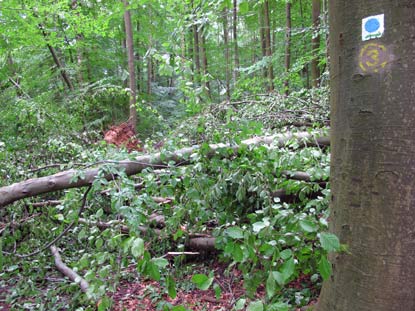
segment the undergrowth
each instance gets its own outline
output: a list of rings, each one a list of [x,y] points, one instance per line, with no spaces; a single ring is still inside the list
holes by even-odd
[[[193,273],[186,270],[186,254],[170,259],[166,253],[188,251],[192,237],[215,237],[215,251],[209,248],[200,250],[202,258],[211,258],[226,263],[230,269],[237,268],[244,283],[245,295],[234,302],[233,310],[291,310],[309,304],[316,296],[322,280],[331,274],[331,266],[327,259],[327,253],[341,248],[336,237],[327,232],[329,188],[329,146],[301,146],[295,138],[280,146],[275,142],[265,146],[243,146],[236,151],[231,148],[249,137],[285,132],[324,130],[328,122],[327,94],[322,89],[319,93],[295,94],[287,99],[269,95],[244,98],[234,102],[209,105],[199,114],[189,117],[177,127],[160,127],[169,133],[146,137],[146,151],[153,152],[153,143],[163,136],[162,157],[184,146],[199,145],[198,149],[180,161],[153,168],[147,168],[139,174],[128,177],[117,165],[117,161],[137,158],[138,152],[129,153],[104,144],[99,141],[102,124],[87,126],[88,122],[71,127],[74,131],[60,131],[48,120],[50,111],[33,109],[24,101],[19,124],[13,129],[2,129],[6,134],[0,143],[1,185],[29,178],[44,176],[66,169],[76,169],[81,179],[84,170],[93,167],[101,167],[83,206],[84,189],[71,189],[22,200],[0,210],[0,279],[0,285],[8,289],[7,302],[17,310],[104,310],[112,308],[112,295],[121,279],[147,277],[160,282],[170,297],[175,297],[178,288],[184,288],[179,276]],[[48,248],[29,258],[19,258],[19,254],[26,254],[42,247],[58,235],[73,221],[75,225],[56,244],[60,249],[65,262],[89,282],[88,292],[82,293],[78,285],[64,280],[55,269]],[[192,276],[192,286],[203,290],[212,289],[220,298],[220,290],[210,270]],[[226,143],[212,155],[209,148],[209,143]],[[166,304],[159,310],[187,310],[185,306],[173,306]],[[55,204],[38,207],[33,202],[60,200]],[[152,107],[151,120],[164,120]],[[295,179],[298,170],[307,174],[307,180]],[[300,279],[306,279],[307,286],[291,286]],[[29,137],[17,135],[23,130],[35,133]],[[115,181],[106,181],[107,174],[118,176]],[[262,289],[265,294],[259,300],[256,293]],[[14,136],[18,137],[15,144],[10,143]]]

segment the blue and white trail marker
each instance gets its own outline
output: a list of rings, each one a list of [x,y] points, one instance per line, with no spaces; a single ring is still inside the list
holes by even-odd
[[[363,19],[362,20],[362,41],[366,41],[372,39],[379,38],[383,36],[385,30],[384,23],[384,14],[379,14],[381,15],[370,16]]]

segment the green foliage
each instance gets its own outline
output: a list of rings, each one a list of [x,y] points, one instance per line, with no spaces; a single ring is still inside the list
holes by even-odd
[[[67,169],[77,169],[74,180],[84,177],[84,169],[102,164],[87,200],[87,206],[81,215],[87,222],[79,221],[78,214],[83,194],[80,188],[40,196],[39,200],[60,199],[59,205],[39,208],[31,203],[38,199],[27,199],[0,210],[0,286],[12,288],[7,299],[14,309],[37,310],[107,310],[112,307],[111,294],[121,279],[145,277],[161,282],[170,298],[176,297],[178,289],[213,290],[218,300],[222,290],[211,271],[187,272],[179,257],[173,264],[163,257],[171,249],[183,250],[190,235],[194,233],[213,234],[221,260],[240,270],[247,294],[235,303],[234,310],[288,310],[305,305],[314,298],[322,280],[330,276],[332,269],[326,253],[345,250],[336,237],[327,232],[329,185],[329,150],[312,147],[301,148],[294,139],[283,147],[271,146],[243,147],[236,152],[231,148],[220,148],[213,157],[208,157],[209,143],[239,144],[245,138],[282,132],[326,127],[329,121],[327,71],[322,76],[322,87],[308,90],[306,69],[313,57],[309,45],[314,32],[308,22],[311,12],[310,4],[293,3],[292,67],[288,75],[291,87],[291,96],[280,96],[286,75],[282,65],[284,56],[284,1],[271,2],[274,53],[272,57],[263,57],[259,39],[261,1],[239,1],[238,46],[241,52],[237,79],[231,81],[232,102],[212,103],[224,100],[225,66],[232,66],[224,61],[223,20],[226,13],[231,23],[232,1],[194,1],[191,9],[189,1],[132,1],[129,7],[133,15],[139,94],[137,104],[139,117],[138,134],[150,151],[155,142],[163,141],[162,157],[183,146],[200,144],[200,149],[185,159],[187,166],[172,162],[156,169],[149,168],[130,178],[116,165],[119,160],[134,159],[138,152],[128,153],[102,143],[102,134],[109,126],[128,120],[129,90],[125,87],[128,76],[124,47],[123,14],[125,9],[121,1],[77,1],[75,6],[67,1],[10,1],[1,6],[0,81],[0,186],[29,178],[45,176]],[[16,254],[26,254],[41,248],[54,237],[59,235],[74,220],[76,225],[57,243],[66,262],[90,283],[87,294],[81,293],[78,285],[65,281],[55,272],[47,250],[28,260],[18,258]],[[206,73],[196,71],[192,31],[195,25],[204,37],[208,68]],[[263,71],[270,64],[274,65],[276,92],[268,95]],[[173,306],[154,293],[160,310],[187,310],[185,306]],[[150,216],[155,213],[166,218],[160,234]],[[321,70],[326,67],[325,43],[323,39],[318,52]],[[295,171],[304,171],[311,177],[308,182],[290,179]],[[173,198],[172,206],[155,203],[152,197]],[[291,287],[292,283],[305,276],[310,281],[301,288]],[[253,296],[260,287],[265,287],[265,296],[259,300]],[[62,78],[64,71],[74,86],[71,90]],[[49,51],[53,48],[61,64],[60,69]],[[189,281],[178,281],[187,274],[194,274]],[[107,182],[106,175],[118,176],[116,180]],[[111,223],[108,228],[99,227],[99,222]],[[323,38],[327,31],[322,27],[319,33]],[[275,195],[283,191],[288,199]],[[120,220],[129,228],[127,233]]]

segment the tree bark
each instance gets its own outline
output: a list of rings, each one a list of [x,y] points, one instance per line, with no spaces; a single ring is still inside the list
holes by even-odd
[[[238,2],[237,0],[233,0],[233,34],[234,54],[234,66],[233,75],[234,83],[236,83],[239,75],[239,69],[240,63],[239,58],[238,37]]]
[[[267,67],[267,76],[269,81],[268,82],[268,91],[273,91],[274,89],[274,83],[273,81],[274,77],[272,61],[272,57],[271,36],[271,26],[270,21],[269,2],[270,1],[266,0],[264,2],[264,22],[265,44],[265,49],[266,55],[268,58],[269,63]]]
[[[415,24],[415,3],[411,0],[392,1],[382,0],[353,0],[345,1],[329,0],[330,43],[331,121],[332,126],[331,183],[332,198],[330,230],[337,235],[342,243],[348,245],[348,251],[331,256],[333,275],[324,282],[317,311],[390,311],[415,310],[415,251],[414,234],[415,212],[415,125],[413,95],[415,87],[415,38],[412,30]],[[362,41],[362,18],[383,13],[385,20],[385,32],[381,38]],[[377,29],[375,21],[370,29]]]
[[[72,91],[74,90],[74,87],[67,73],[59,59],[59,58],[53,46],[52,46],[48,43],[46,43],[47,46],[50,52],[55,64],[57,67],[63,80],[69,89]],[[47,40],[48,34],[42,24],[39,24],[39,27],[42,33],[43,37]]]
[[[289,75],[291,59],[291,3],[287,2],[286,5],[286,25],[285,46],[285,66],[286,78],[284,82],[284,92],[285,96],[289,96]]]
[[[137,123],[137,113],[136,104],[137,88],[135,72],[134,53],[134,42],[132,29],[131,16],[130,10],[128,9],[128,5],[129,5],[127,0],[123,0],[124,5],[126,9],[124,13],[124,17],[126,37],[127,53],[128,60],[129,82],[130,95],[129,108],[129,123],[132,127],[134,131],[136,131]]]
[[[205,91],[209,98],[211,97],[210,84],[208,74],[208,62],[206,45],[205,32],[205,27],[203,27],[199,33],[200,41],[200,52],[202,60],[203,76],[204,74],[203,79],[202,79]]]
[[[229,40],[229,36],[228,15],[228,9],[224,7],[223,14],[223,35],[225,50],[225,79],[226,97],[227,101],[230,101],[230,57]]]
[[[313,27],[312,40],[311,45],[313,58],[311,62],[311,66],[312,86],[314,87],[318,87],[320,82],[320,71],[318,65],[319,59],[320,37],[319,33],[320,29],[320,24],[321,4],[321,0],[312,0],[312,11]]]
[[[192,12],[194,13],[195,19],[193,22],[193,27],[192,25],[193,33],[193,40],[194,48],[193,46],[194,55],[195,77],[195,81],[199,82],[200,80],[201,69],[200,52],[199,35],[199,31],[197,23],[197,18],[196,11],[194,7],[194,1],[192,0],[191,2]]]
[[[79,178],[75,181],[71,181],[78,172],[75,170],[69,170],[52,175],[43,177],[30,179],[0,188],[0,208],[21,199],[55,191],[72,188],[84,187],[90,185],[98,175],[99,167],[83,171],[84,178]],[[124,169],[127,176],[137,174],[147,167],[157,167],[164,166],[171,161],[182,164],[187,164],[186,157],[199,150],[199,145],[187,148],[181,149],[175,152],[166,154],[157,153],[153,155],[146,155],[137,157],[134,161],[128,160],[115,162],[119,169]],[[297,133],[290,133],[264,137],[257,137],[252,139],[244,140],[240,145],[250,145],[269,144],[274,143],[278,146],[284,146],[290,139],[297,139],[301,145],[314,146],[312,145],[327,146],[329,142],[327,137],[319,137],[321,134],[313,135],[307,132],[301,132]],[[237,145],[233,146],[224,144],[209,145],[209,152],[205,155],[212,158],[220,148],[231,148],[236,152],[240,146]],[[115,177],[114,174],[108,174],[105,178],[112,181]]]
[[[89,285],[87,281],[80,276],[73,270],[71,269],[63,262],[58,250],[55,246],[51,246],[50,248],[51,252],[54,257],[55,261],[55,264],[58,270],[67,277],[73,282],[79,283],[81,290],[85,293],[86,293],[89,287]]]

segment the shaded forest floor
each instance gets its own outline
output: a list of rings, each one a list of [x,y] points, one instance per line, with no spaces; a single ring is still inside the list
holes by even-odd
[[[219,284],[220,289],[220,293],[215,293],[214,289],[202,290],[195,288],[191,281],[191,274],[183,274],[181,278],[176,277],[177,289],[177,296],[173,299],[169,297],[164,286],[159,282],[137,276],[134,266],[130,266],[127,271],[122,272],[125,276],[118,284],[114,293],[110,295],[113,301],[112,311],[129,311],[144,310],[153,311],[164,310],[163,307],[171,308],[175,306],[183,306],[186,310],[199,311],[219,311],[232,310],[238,300],[246,296],[247,293],[244,287],[241,272],[235,268],[229,269],[227,264],[221,263],[215,261],[206,263],[188,263],[187,269],[191,269],[195,273],[204,273],[207,269],[214,272],[214,279],[216,284]],[[33,307],[36,303],[36,297],[21,299],[13,305],[21,307],[13,307],[6,302],[6,296],[10,295],[15,289],[11,286],[2,286],[0,289],[0,311],[19,310],[34,310]],[[290,283],[287,287],[296,290],[300,290],[306,288],[310,289],[317,298],[319,289],[314,287],[309,276],[302,275]],[[266,295],[264,286],[259,286],[255,294],[253,292],[253,299],[261,299]],[[54,285],[49,282],[45,282],[40,290],[45,295]],[[60,283],[68,281],[55,276],[50,278]],[[60,298],[63,300],[71,300],[69,296],[64,295]],[[310,302],[309,306],[314,305],[316,300]],[[304,309],[296,309],[296,311],[301,311]],[[61,310],[58,306],[55,310]]]

